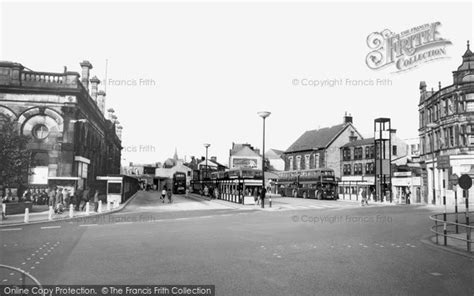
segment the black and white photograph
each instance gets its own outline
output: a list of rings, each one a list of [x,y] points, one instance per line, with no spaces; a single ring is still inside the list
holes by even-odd
[[[102,0],[28,1],[0,0],[0,193],[2,212],[0,223],[0,296],[156,296],[222,296],[474,295],[474,38],[473,0],[450,1],[268,0]]]

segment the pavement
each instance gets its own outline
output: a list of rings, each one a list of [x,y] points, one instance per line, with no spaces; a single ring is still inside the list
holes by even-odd
[[[472,276],[474,269],[474,259],[430,246],[422,241],[432,224],[428,217],[435,211],[427,207],[415,206],[376,206],[362,207],[357,203],[292,199],[275,201],[277,205],[296,208],[274,211],[260,210],[252,206],[248,209],[227,206],[220,201],[205,201],[176,195],[172,204],[163,204],[156,192],[140,192],[123,211],[97,217],[86,217],[73,221],[55,221],[42,224],[31,224],[0,229],[2,240],[0,246],[1,264],[20,268],[43,284],[101,284],[106,285],[135,284],[211,284],[216,286],[216,295],[460,295],[474,295]],[[18,284],[21,278],[20,274],[0,268],[0,283],[5,284]],[[309,205],[322,206],[313,209]]]

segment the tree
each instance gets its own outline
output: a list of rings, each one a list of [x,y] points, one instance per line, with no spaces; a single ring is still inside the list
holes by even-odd
[[[21,188],[25,182],[25,178],[29,175],[29,169],[32,165],[31,152],[26,149],[26,145],[30,141],[30,137],[20,134],[17,128],[17,122],[8,119],[0,124],[0,187],[12,187]]]

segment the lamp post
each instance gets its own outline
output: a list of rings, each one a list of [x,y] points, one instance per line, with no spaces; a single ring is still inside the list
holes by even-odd
[[[265,120],[271,113],[272,112],[264,111],[260,111],[262,112],[258,112],[258,114],[263,120],[263,137],[262,156],[262,194],[261,207],[264,208],[264,199],[266,191],[265,190]]]
[[[208,149],[210,146],[210,144],[206,143],[205,142],[204,146],[206,149],[206,164],[205,162],[206,168],[205,173],[206,179],[208,176]]]
[[[438,127],[437,126],[437,124],[433,123],[429,123],[425,126],[427,126],[432,134],[432,136],[430,142],[430,147],[432,155],[432,171],[433,169],[432,176],[432,181],[433,185],[432,192],[432,203],[433,205],[436,204],[436,198],[435,179],[435,160],[434,141],[434,128]]]

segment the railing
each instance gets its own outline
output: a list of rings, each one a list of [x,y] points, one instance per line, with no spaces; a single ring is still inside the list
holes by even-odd
[[[61,84],[65,82],[65,74],[52,73],[42,72],[22,72],[21,76],[21,80],[24,81],[30,81],[46,83],[57,83]]]
[[[41,284],[40,283],[37,279],[27,272],[19,268],[14,267],[6,265],[0,264],[0,273],[6,273],[7,270],[12,276],[16,273],[22,274],[20,279],[22,288],[23,286],[24,288],[27,284],[30,285],[39,286],[37,287],[42,288]],[[31,281],[28,281],[34,283],[32,284],[26,282],[27,277]],[[3,282],[2,284],[12,285],[12,283],[7,283]],[[37,295],[45,295],[45,293],[40,293]]]
[[[469,221],[469,216],[474,212],[466,212],[462,213],[445,213],[435,214],[430,216],[430,220],[434,221],[435,225],[430,228],[431,232],[435,233],[436,239],[436,244],[439,244],[439,237],[442,236],[443,240],[443,245],[446,246],[448,245],[448,238],[455,240],[464,241],[466,245],[466,251],[471,252],[471,248],[473,241],[471,234],[472,230],[474,227]],[[456,222],[447,220],[452,216],[456,217]],[[438,228],[442,227],[442,233]]]

